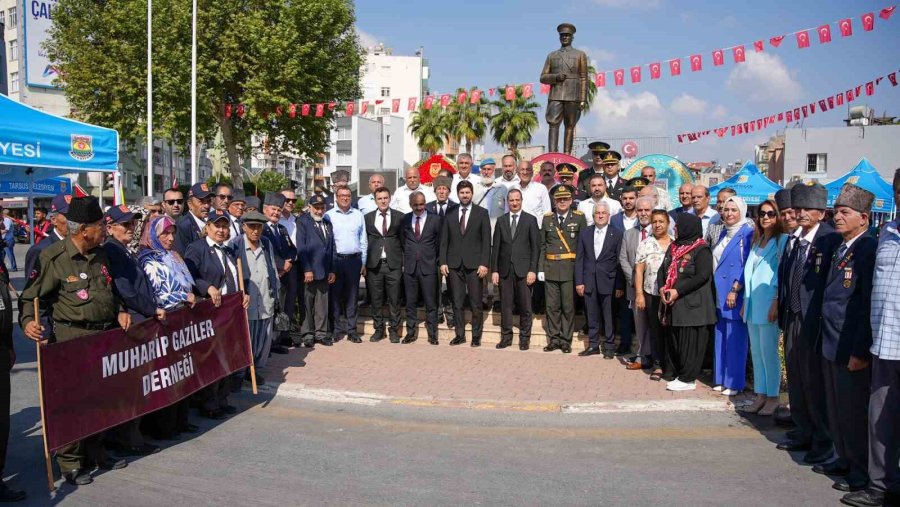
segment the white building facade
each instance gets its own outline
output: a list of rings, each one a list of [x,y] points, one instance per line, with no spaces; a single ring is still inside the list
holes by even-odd
[[[784,154],[784,177],[786,182],[796,179],[818,179],[824,184],[839,178],[855,167],[861,158],[866,158],[886,181],[892,182],[894,172],[900,165],[900,125],[870,125],[822,128],[789,128],[785,131]]]
[[[334,128],[331,132],[330,147],[323,160],[324,174],[329,175],[336,170],[347,170],[350,174],[350,186],[357,191],[359,195],[369,194],[367,183],[368,175],[374,172],[382,172],[387,180],[396,182],[398,178],[402,178],[405,165],[404,155],[405,149],[404,122],[401,117],[388,115],[374,118],[355,116],[336,118]],[[397,185],[387,185],[395,189]]]

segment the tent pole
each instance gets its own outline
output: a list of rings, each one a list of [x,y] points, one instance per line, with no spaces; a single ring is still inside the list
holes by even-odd
[[[29,175],[29,190],[28,207],[29,235],[29,244],[33,245],[35,240],[34,227],[34,197],[33,192],[34,183],[33,168],[29,168],[27,171]],[[28,276],[27,272],[25,276]]]
[[[191,177],[191,183],[192,185],[198,181],[197,154],[197,119],[196,115],[197,89],[197,26],[198,4],[197,0],[193,0],[192,5],[192,39],[191,62],[191,131],[190,135]]]
[[[147,172],[147,196],[152,196],[154,192],[153,185],[153,117],[153,112],[152,89],[153,85],[152,66],[152,0],[147,0],[147,88],[146,92],[147,112]]]

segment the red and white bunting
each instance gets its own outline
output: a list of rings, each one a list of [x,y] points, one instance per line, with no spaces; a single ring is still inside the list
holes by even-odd
[[[639,66],[635,66],[630,69],[631,78],[631,82],[633,83],[637,83],[641,82],[641,67]]]
[[[529,83],[523,85],[522,90],[523,88],[523,92],[522,94],[523,98],[531,98],[533,95],[533,84]]]
[[[605,87],[606,83],[606,79],[605,74],[604,72],[600,72],[595,74],[595,85],[598,89],[599,88]]]
[[[875,18],[874,13],[870,13],[862,14],[861,20],[864,31],[872,31],[874,28]]]
[[[712,57],[714,66],[720,66],[724,64],[724,55],[723,50],[717,49],[712,52]]]
[[[681,63],[680,59],[674,59],[669,61],[670,71],[671,76],[679,76],[681,72]]]
[[[758,40],[754,42],[754,50],[757,52],[763,52],[764,50],[764,44],[763,40]]]
[[[515,100],[516,96],[516,93],[515,86],[509,85],[505,87],[505,98],[507,101],[511,101]]]
[[[656,62],[649,65],[650,70],[650,74],[651,80],[655,79],[659,79],[661,76],[661,66],[659,62]]]
[[[401,99],[392,99],[392,107],[391,109],[392,113],[399,113],[400,108],[401,104]]]
[[[310,112],[311,106],[310,104],[303,104],[301,107],[301,116],[308,116]]]
[[[894,12],[896,8],[896,6],[892,6],[881,9],[879,16],[882,19],[887,20],[891,17]]]
[[[416,97],[412,97],[408,99],[408,111],[414,111],[416,108],[417,99]]]
[[[451,94],[442,94],[440,98],[440,107],[445,108],[449,106],[451,96],[449,95]]]
[[[802,49],[804,48],[808,48],[810,44],[808,31],[801,31],[796,34],[796,37],[798,48]]]
[[[614,81],[616,86],[622,86],[624,83],[624,69],[618,69],[614,71]]]
[[[733,58],[735,63],[745,63],[745,50],[743,45],[739,45],[735,47],[734,46],[733,50]]]
[[[776,48],[780,45],[784,38],[784,36],[782,35],[780,36],[771,37],[769,40],[770,45],[771,45]]]
[[[702,58],[700,54],[695,54],[690,57],[690,64],[692,72],[697,72],[702,70]]]
[[[827,24],[819,27],[817,30],[818,35],[820,44],[831,43],[831,26]]]

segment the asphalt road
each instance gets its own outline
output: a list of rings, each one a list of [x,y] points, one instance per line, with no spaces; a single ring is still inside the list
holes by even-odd
[[[44,476],[34,348],[17,329],[15,337],[19,360],[12,374],[12,425],[5,477],[14,487],[27,490],[30,499],[22,505],[127,505],[131,506],[276,505],[501,505],[520,506],[543,505],[753,505],[836,505],[841,494],[830,488],[831,480],[794,461],[800,458],[774,449],[784,434],[767,423],[758,426],[729,412],[601,414],[532,413],[415,407],[387,404],[366,406],[304,401],[268,394],[241,393],[234,401],[242,412],[219,424],[191,416],[204,430],[188,440],[171,443],[160,453],[132,461],[126,469],[97,475],[93,484],[76,489],[63,483],[54,495],[48,493]]]

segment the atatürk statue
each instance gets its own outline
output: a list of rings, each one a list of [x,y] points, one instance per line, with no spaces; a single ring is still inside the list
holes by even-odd
[[[549,125],[548,151],[558,152],[559,127],[561,122],[565,124],[564,153],[571,154],[573,146],[575,127],[587,98],[588,84],[588,60],[585,53],[571,47],[576,29],[574,25],[565,22],[557,27],[561,44],[561,48],[548,55],[540,77],[540,83],[551,85],[546,114],[546,120]]]

